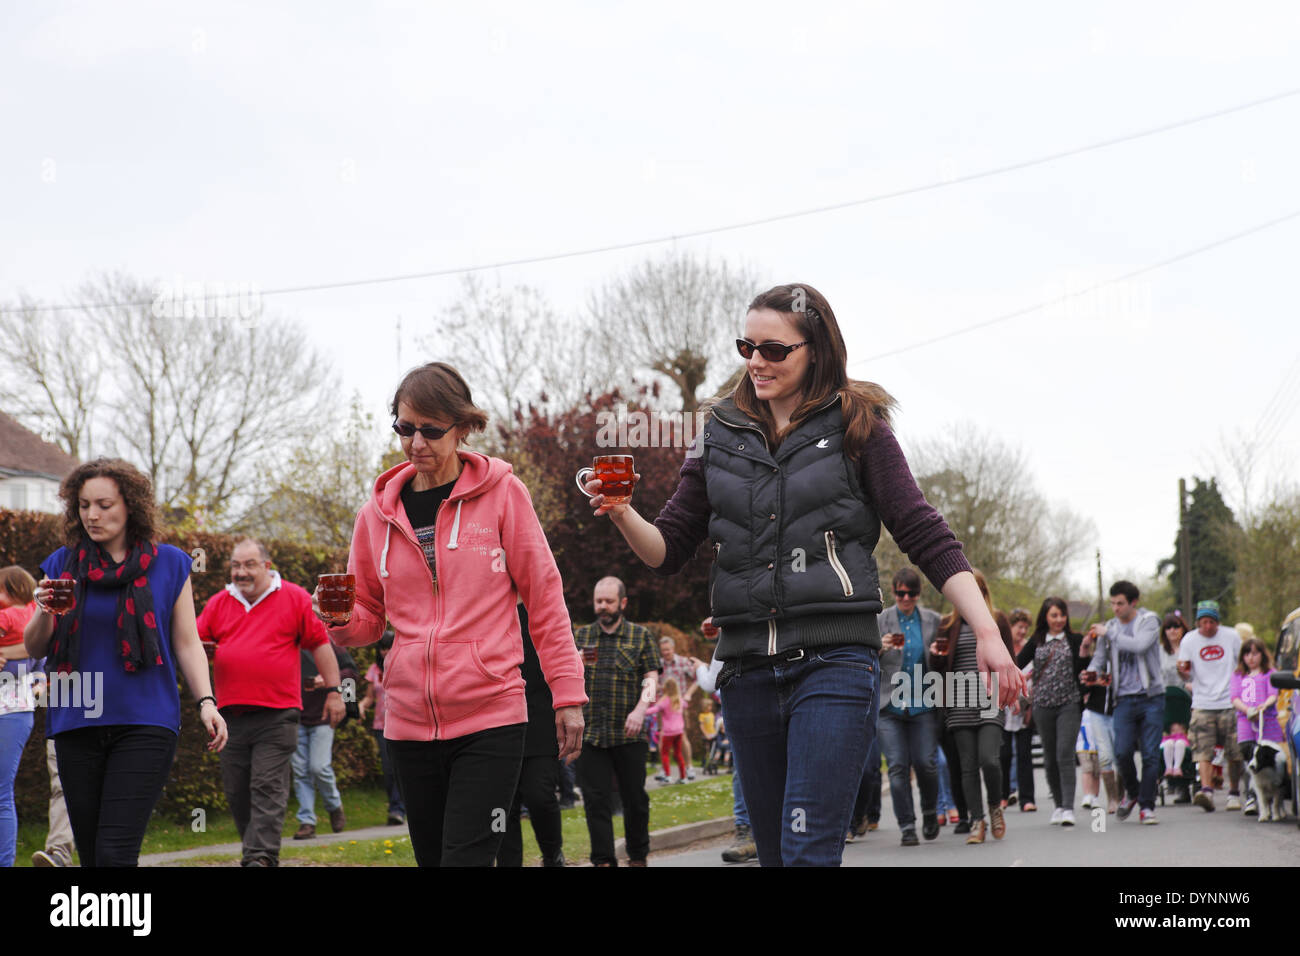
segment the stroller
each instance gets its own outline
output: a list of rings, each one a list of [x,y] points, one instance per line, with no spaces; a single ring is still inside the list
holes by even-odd
[[[1270,679],[1271,685],[1280,691],[1277,704],[1278,718],[1283,727],[1290,798],[1293,812],[1300,827],[1300,742],[1300,716],[1296,712],[1296,691],[1300,686],[1300,607],[1288,614],[1282,626],[1277,645],[1276,671]]]
[[[725,767],[728,772],[732,772],[732,766],[729,743],[721,720],[719,720],[717,733],[708,743],[708,750],[705,759],[703,771],[707,775],[716,775],[721,767]]]
[[[1166,765],[1162,747],[1162,767],[1158,782],[1158,796],[1161,807],[1165,806],[1168,798],[1177,793],[1179,803],[1190,803],[1190,790],[1197,780],[1196,766],[1192,758],[1192,750],[1188,746],[1176,774],[1170,774],[1172,768]],[[1185,727],[1190,727],[1191,697],[1183,687],[1166,687],[1165,694],[1166,699],[1164,727],[1166,734],[1174,722]]]

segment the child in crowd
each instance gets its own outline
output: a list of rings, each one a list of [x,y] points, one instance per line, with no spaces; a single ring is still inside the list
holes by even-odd
[[[1231,676],[1231,703],[1237,714],[1237,737],[1243,761],[1249,764],[1259,743],[1264,740],[1281,744],[1285,738],[1277,714],[1277,691],[1272,687],[1268,677],[1273,673],[1268,648],[1254,636],[1243,641],[1236,669]],[[1248,788],[1244,815],[1253,815],[1259,811],[1254,791]]]
[[[664,772],[654,778],[662,782],[669,782],[671,778],[670,760],[675,753],[680,773],[679,783],[685,783],[687,774],[682,747],[682,739],[684,732],[684,717],[678,682],[673,677],[664,681],[663,693],[655,704],[647,709],[647,714],[659,714],[662,722],[659,743],[659,750]]]

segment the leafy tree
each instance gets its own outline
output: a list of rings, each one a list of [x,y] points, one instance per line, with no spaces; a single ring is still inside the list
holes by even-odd
[[[1232,556],[1235,564],[1234,591],[1236,598],[1236,616],[1251,622],[1261,637],[1271,639],[1287,613],[1297,604],[1297,596],[1300,592],[1300,491],[1291,490],[1253,512],[1230,536]]]
[[[1191,593],[1193,602],[1216,600],[1221,604],[1225,618],[1233,613],[1235,596],[1233,586],[1236,563],[1233,551],[1233,540],[1241,532],[1231,511],[1222,498],[1215,478],[1205,482],[1195,477],[1184,519],[1188,533],[1190,552]],[[1168,571],[1174,595],[1183,595],[1182,560],[1182,527],[1175,541],[1174,555],[1160,562],[1158,572]],[[1194,608],[1183,609],[1186,614],[1194,614]]]
[[[598,578],[611,574],[623,579],[629,591],[628,617],[635,621],[661,620],[677,623],[690,633],[708,613],[707,582],[711,552],[688,563],[677,576],[659,577],[637,558],[607,517],[594,517],[587,502],[574,483],[574,474],[598,454],[633,453],[640,478],[631,505],[651,521],[676,489],[685,451],[680,447],[606,448],[596,442],[605,421],[624,400],[623,394],[609,391],[562,412],[547,412],[534,404],[517,412],[514,424],[515,442],[511,462],[528,489],[564,580],[566,601],[575,623],[592,620],[592,590]],[[641,389],[633,397],[632,408],[651,407],[655,401],[652,389]]]

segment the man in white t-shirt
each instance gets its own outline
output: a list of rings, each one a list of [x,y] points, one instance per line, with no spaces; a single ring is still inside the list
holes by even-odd
[[[1196,606],[1197,630],[1185,636],[1179,649],[1178,666],[1181,674],[1193,680],[1192,718],[1189,729],[1194,759],[1198,764],[1201,788],[1192,801],[1207,811],[1213,811],[1213,761],[1215,746],[1222,746],[1229,772],[1230,788],[1226,810],[1240,810],[1239,782],[1242,775],[1242,763],[1236,737],[1236,715],[1231,703],[1231,675],[1237,664],[1241,645],[1240,637],[1234,628],[1219,625],[1220,609],[1216,601],[1202,601]]]

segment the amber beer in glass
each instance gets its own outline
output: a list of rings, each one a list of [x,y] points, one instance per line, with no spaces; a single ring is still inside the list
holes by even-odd
[[[355,601],[355,574],[325,574],[319,576],[318,602],[323,616],[332,624],[346,624],[350,619]]]
[[[935,652],[941,655],[947,655],[949,651],[949,639],[946,637],[936,637],[934,641],[935,648]]]
[[[50,612],[60,614],[68,612],[74,607],[75,599],[75,583],[72,579],[63,578],[48,580],[48,588],[51,592],[46,599],[45,604]]]
[[[602,482],[601,494],[605,495],[605,503],[613,505],[625,504],[630,502],[636,480],[633,455],[606,455],[595,457],[592,467],[580,469],[576,477],[577,485],[586,495],[585,484],[594,478]]]

